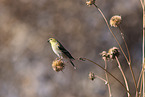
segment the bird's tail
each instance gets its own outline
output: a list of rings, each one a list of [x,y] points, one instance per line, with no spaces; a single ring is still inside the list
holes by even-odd
[[[75,70],[76,68],[73,62],[72,61],[71,59],[70,62],[73,66]]]

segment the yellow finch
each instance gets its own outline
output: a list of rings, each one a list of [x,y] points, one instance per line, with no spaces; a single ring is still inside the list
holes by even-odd
[[[49,42],[50,42],[52,49],[57,56],[61,59],[64,58],[69,59],[70,62],[73,66],[75,70],[76,68],[74,64],[73,64],[72,60],[75,60],[69,52],[64,48],[60,42],[53,38],[49,38],[48,41]]]

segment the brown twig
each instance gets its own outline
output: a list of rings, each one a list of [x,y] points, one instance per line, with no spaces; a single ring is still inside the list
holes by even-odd
[[[142,1],[143,0],[140,0],[140,2],[143,9],[144,5]]]
[[[85,61],[86,60],[98,66],[103,70],[105,71],[111,76],[118,82],[122,85],[120,86],[124,86],[123,87],[126,91],[127,92],[130,94],[130,97],[131,97],[131,95],[130,92],[127,90],[125,85],[113,75],[101,66],[93,61],[89,59],[85,58],[79,58],[79,60]]]
[[[103,78],[95,74],[95,78],[96,77],[105,82],[106,84],[107,82],[108,81]]]
[[[105,70],[105,74],[107,82],[108,89],[109,93],[109,97],[112,97],[111,88],[109,82],[108,76],[106,71]],[[107,64],[106,59],[104,59],[105,64],[105,68],[107,71]]]
[[[142,73],[143,80],[142,78],[143,82],[143,97],[145,97],[145,59],[144,61],[145,55],[144,56],[145,51],[144,44],[144,39],[145,41],[144,37],[145,33],[144,35],[145,31],[145,0],[144,0],[143,5],[143,46],[142,44],[143,48],[142,50],[143,50],[142,54],[143,52],[143,56],[142,59],[143,57],[142,62],[143,74]]]
[[[139,84],[141,88],[141,83],[142,83],[141,77],[142,78],[143,67],[140,73],[139,78],[138,79],[137,87],[139,89]],[[141,91],[138,92],[138,93],[136,93],[136,97],[140,97]],[[141,81],[141,82],[140,81]],[[140,90],[141,90],[141,89]]]
[[[124,56],[129,66],[133,79],[136,91],[138,91],[137,88],[137,86],[134,74],[132,68],[132,67],[127,57],[120,44],[116,37],[112,31],[110,27],[106,18],[100,8],[94,3],[93,5],[96,7],[101,14],[105,21],[110,31],[118,44],[120,49]]]
[[[124,35],[120,26],[118,26],[119,30],[120,30],[121,36],[124,42],[128,55],[130,64],[131,64],[131,58],[128,46],[125,40]]]
[[[116,55],[115,58],[118,64],[118,67],[121,72],[124,79],[124,80],[126,87],[127,91],[129,91],[129,88],[127,80],[121,66],[119,61]],[[130,97],[130,94],[127,92],[128,97]]]
[[[139,76],[137,84],[137,88],[139,89],[139,86],[141,82],[139,82],[143,80],[141,80],[142,76],[143,68],[142,68]],[[138,96],[141,91],[140,90],[137,94],[136,92],[136,97],[138,97]]]
[[[143,80],[141,80],[140,89],[138,95],[139,93],[138,97],[141,97],[141,95],[143,84]]]
[[[127,62],[128,64],[129,62],[129,61],[121,46],[119,42],[116,37],[112,31],[106,18],[100,8],[95,4],[94,5],[98,10],[101,14],[107,25],[110,31],[118,44]]]

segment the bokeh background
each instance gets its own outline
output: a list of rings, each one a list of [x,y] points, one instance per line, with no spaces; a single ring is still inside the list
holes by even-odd
[[[108,92],[107,85],[103,84],[105,83],[99,79],[95,79],[94,81],[89,80],[88,77],[89,72],[93,72],[101,77],[105,78],[104,71],[95,65],[88,62],[83,62],[76,60],[74,62],[78,68],[75,71],[71,65],[72,64],[67,63],[65,68],[63,72],[57,72],[53,71],[51,65],[53,61],[57,56],[53,52],[51,48],[49,43],[47,42],[48,38],[53,37],[60,41],[67,50],[71,52],[72,56],[76,58],[83,57],[89,58],[104,67],[104,62],[99,54],[104,50],[108,51],[108,49],[118,45],[109,31],[102,17],[95,7],[93,6],[88,7],[85,3],[85,0],[0,0],[0,97],[108,97]],[[96,3],[103,11],[108,21],[114,15],[121,15],[123,20],[121,26],[125,36],[131,55],[132,60],[132,64],[136,79],[138,78],[141,67],[142,51],[142,11],[141,6],[139,0],[97,0]],[[109,79],[113,96],[114,97],[127,97],[124,88],[115,80],[109,75]],[[119,57],[120,62],[128,80],[132,96],[135,94],[135,89],[131,75],[127,64],[122,54]],[[117,67],[117,64],[115,60],[109,60],[108,63],[108,70],[115,76],[123,83],[124,83],[122,76],[120,72]],[[125,48],[118,29],[116,28],[112,28],[113,31],[121,44],[123,48]]]

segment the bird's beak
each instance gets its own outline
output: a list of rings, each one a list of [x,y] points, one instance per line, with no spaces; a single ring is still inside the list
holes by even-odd
[[[50,42],[50,40],[47,41]]]

